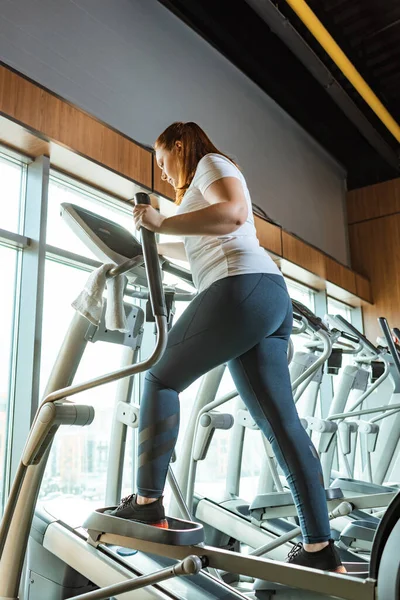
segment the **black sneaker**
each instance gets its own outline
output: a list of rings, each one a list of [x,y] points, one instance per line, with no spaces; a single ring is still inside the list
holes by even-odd
[[[302,542],[297,543],[288,554],[285,562],[296,565],[339,573],[345,573],[347,572],[341,561],[333,540],[331,539],[326,547],[319,551],[315,552],[307,552],[304,548]]]
[[[120,504],[115,509],[105,511],[105,513],[117,517],[135,521],[162,528],[168,528],[168,522],[165,516],[164,508],[162,502],[163,498],[161,497],[152,503],[141,505],[137,504],[135,494],[131,494],[121,500]]]

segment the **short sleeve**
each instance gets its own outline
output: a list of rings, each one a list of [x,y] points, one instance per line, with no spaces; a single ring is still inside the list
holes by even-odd
[[[238,168],[228,159],[221,155],[213,154],[209,154],[200,159],[195,176],[194,184],[203,195],[209,186],[216,181],[225,177],[234,177],[242,180],[241,174]]]

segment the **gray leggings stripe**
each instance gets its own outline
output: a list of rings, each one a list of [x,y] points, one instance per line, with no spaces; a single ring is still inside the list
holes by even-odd
[[[140,468],[147,465],[152,462],[156,459],[172,451],[174,447],[176,442],[175,437],[162,444],[154,447],[147,451],[140,453],[139,451],[138,463],[138,467]]]
[[[139,446],[148,440],[154,440],[155,437],[177,426],[179,421],[179,413],[176,413],[152,425],[150,425],[144,429],[139,433]]]

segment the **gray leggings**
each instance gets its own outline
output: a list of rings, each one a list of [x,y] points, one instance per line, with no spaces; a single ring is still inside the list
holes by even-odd
[[[163,492],[168,467],[178,434],[179,426],[179,394],[198,378],[220,364],[227,363],[237,390],[259,428],[270,442],[278,462],[284,473],[296,504],[303,536],[305,543],[323,542],[331,537],[320,462],[316,450],[300,422],[293,399],[287,361],[287,346],[292,327],[292,306],[284,280],[280,275],[260,273],[227,277],[217,281],[194,299],[170,331],[167,348],[162,358],[146,375],[139,422],[138,493],[146,497],[160,497]]]

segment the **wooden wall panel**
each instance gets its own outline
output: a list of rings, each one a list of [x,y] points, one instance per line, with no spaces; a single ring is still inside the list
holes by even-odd
[[[282,230],[282,239],[283,257],[289,261],[300,266],[324,279],[325,279],[325,266],[324,255],[298,238]]]
[[[174,200],[174,189],[166,182],[161,180],[161,174],[151,150],[143,147],[90,115],[0,64],[0,141],[33,157],[44,153],[50,156],[51,164],[66,172],[125,200],[130,200],[141,185],[166,198]],[[295,236],[281,230],[281,228],[255,216],[257,233],[261,244],[276,258],[284,273],[317,289],[325,289],[329,285],[336,297],[347,297],[352,304],[359,302],[355,295],[358,288],[363,291],[363,298],[369,299],[368,281],[358,277],[353,272]],[[387,192],[391,209],[397,207],[398,189],[392,185]],[[366,202],[355,198],[354,202]]]
[[[39,132],[41,137],[65,146],[78,153],[150,189],[152,188],[152,152],[140,146],[133,141],[82,111],[6,68],[0,65],[0,114],[10,118],[34,132]]]
[[[325,274],[327,281],[328,281],[356,295],[356,285],[355,274],[353,271],[327,256],[325,256]]]
[[[44,154],[50,157],[52,167],[61,171],[83,182],[114,196],[124,200],[131,200],[136,192],[140,191],[141,187],[129,179],[118,174],[67,148],[52,141],[48,142],[34,135],[19,124],[0,116],[0,142],[11,148],[28,156],[33,159]]]
[[[391,214],[400,212],[400,179],[393,180],[352,191],[347,194],[347,201],[348,223],[350,224]]]
[[[254,214],[254,218],[257,235],[258,238],[262,247],[274,254],[278,256],[282,256],[282,232],[281,228],[266,221],[255,215]]]
[[[373,301],[371,286],[369,279],[355,272],[356,290],[356,294],[362,299],[366,300],[367,302],[372,303]]]
[[[364,323],[366,334],[374,341],[380,330],[376,320],[380,316],[385,316],[391,326],[400,326],[400,278],[399,274],[400,256],[400,214],[351,225],[349,226],[352,262],[356,270],[370,279],[371,283],[374,304],[364,307]]]

